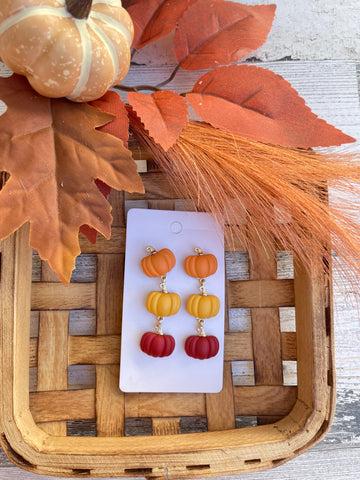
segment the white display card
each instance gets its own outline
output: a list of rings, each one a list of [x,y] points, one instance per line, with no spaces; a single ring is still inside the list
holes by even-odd
[[[222,388],[223,376],[225,280],[224,253],[224,237],[219,224],[212,215],[205,213],[133,209],[128,212],[125,263],[121,349],[120,389],[125,392],[173,392],[218,393]],[[146,310],[146,298],[151,291],[160,291],[160,279],[147,277],[141,268],[141,259],[147,255],[146,247],[151,246],[158,251],[168,247],[176,256],[176,265],[167,275],[167,287],[169,292],[175,292],[180,295],[182,304],[178,314],[164,318],[163,325],[164,334],[172,334],[176,343],[174,352],[168,357],[154,358],[142,352],[139,345],[142,335],[148,331],[154,331],[157,318]],[[190,255],[195,255],[194,247],[200,247],[204,253],[212,253],[218,259],[218,271],[207,279],[206,286],[209,295],[213,294],[219,297],[221,306],[218,316],[205,320],[205,330],[208,335],[214,335],[219,339],[220,349],[215,357],[203,360],[191,358],[185,353],[184,346],[186,338],[191,335],[197,335],[198,322],[186,311],[186,301],[191,294],[200,293],[198,279],[188,276],[184,269],[185,258]]]

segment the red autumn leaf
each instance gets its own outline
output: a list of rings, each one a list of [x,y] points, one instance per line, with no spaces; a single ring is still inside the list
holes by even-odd
[[[138,0],[122,0],[122,4],[123,8],[128,9],[131,5],[135,4]]]
[[[232,63],[237,61],[258,48],[264,43],[271,28],[275,13],[276,5],[262,5],[250,6],[223,0],[199,0],[186,10],[177,27],[174,40],[176,59],[184,70],[199,70]]]
[[[354,139],[316,116],[292,87],[284,78],[266,69],[245,65],[241,66],[235,65],[215,69],[202,76],[195,85],[192,93],[188,94],[187,98],[198,115],[206,122],[215,127],[258,141],[290,147],[305,148],[338,145],[355,141]]]
[[[133,21],[134,25],[135,34],[133,43],[133,47],[138,50],[153,42],[169,34],[176,27],[176,23],[188,7],[197,0],[139,0],[136,2],[131,2],[131,5],[126,8]]]
[[[165,90],[156,92],[150,95],[138,93],[128,93],[128,99],[131,105],[149,133],[152,138],[166,151],[174,144],[181,133],[187,122],[188,109],[186,99],[175,92]]]
[[[97,130],[105,132],[115,136],[123,141],[126,148],[129,137],[129,121],[125,104],[117,93],[109,90],[104,96],[89,103],[104,112],[115,116],[112,121],[102,126],[97,128]]]
[[[64,283],[68,283],[75,264],[75,258],[80,252],[78,232],[81,225],[88,224],[109,239],[111,231],[111,207],[93,181],[98,178],[114,189],[131,191],[143,191],[143,186],[131,154],[119,139],[95,129],[112,120],[112,116],[86,104],[78,104],[62,99],[50,99],[37,94],[23,77],[15,75],[7,79],[0,79],[0,96],[7,106],[7,110],[0,118],[0,171],[7,171],[11,176],[0,192],[0,238],[5,238],[26,222],[30,222],[30,245],[37,250],[42,258],[46,260]]]
[[[108,91],[103,97],[89,103],[91,105],[98,108],[103,112],[115,115],[114,119],[105,125],[98,127],[97,130],[111,134],[121,139],[126,147],[129,136],[129,121],[126,108],[124,103],[116,92]],[[80,228],[81,233],[85,235],[92,244],[95,244],[97,239],[97,231],[87,225],[82,225]],[[96,179],[95,183],[106,199],[108,198],[111,192],[111,188],[99,179]]]

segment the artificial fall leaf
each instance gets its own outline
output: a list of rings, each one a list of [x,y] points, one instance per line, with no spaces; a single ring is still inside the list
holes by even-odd
[[[246,65],[234,66],[216,68],[202,76],[193,88],[193,93],[187,94],[187,99],[200,117],[213,126],[244,137],[266,143],[270,143],[289,147],[306,148],[321,146],[326,147],[356,141],[315,115],[289,83],[280,76],[266,69]]]
[[[122,0],[122,4],[123,8],[128,9],[131,5],[135,4],[138,0]]]
[[[97,231],[93,228],[88,225],[84,224],[79,229],[80,232],[87,237],[91,244],[96,244],[97,238]],[[112,190],[107,184],[103,182],[99,179],[96,179],[95,182],[96,186],[106,199],[108,199]]]
[[[109,90],[104,96],[89,103],[91,105],[106,113],[114,115],[113,119],[108,123],[97,128],[97,130],[108,133],[115,136],[123,141],[125,146],[127,146],[129,135],[129,120],[125,104],[117,93]]]
[[[100,109],[102,111],[114,115],[114,117],[112,121],[104,125],[96,128],[98,130],[113,135],[121,139],[126,147],[128,142],[129,134],[129,121],[125,105],[118,94],[112,91],[108,91],[104,96],[89,103],[91,105]],[[92,244],[95,244],[97,239],[97,231],[89,226],[83,224],[80,228],[81,233],[85,235]],[[111,192],[111,187],[100,180],[96,178],[95,183],[107,200]]]
[[[271,254],[271,249],[267,249],[266,245],[274,245],[274,238],[283,250],[290,250],[313,276],[318,269],[329,271],[329,251],[334,250],[338,257],[345,261],[338,266],[340,272],[346,275],[354,289],[359,290],[360,280],[360,245],[359,202],[349,202],[349,199],[360,198],[360,155],[319,155],[310,150],[293,149],[254,141],[213,127],[207,123],[190,121],[173,147],[166,152],[148,136],[140,121],[132,115],[129,127],[133,133],[152,154],[156,163],[167,176],[180,198],[188,198],[201,211],[210,212],[230,226],[225,232],[228,244],[232,244],[234,235],[247,250],[260,253],[264,248]],[[328,203],[326,193],[327,185],[332,186],[332,200]]]
[[[132,107],[148,132],[153,139],[166,151],[175,143],[187,123],[188,109],[186,99],[175,92],[165,90],[156,92],[150,95],[132,92],[128,94],[128,99]]]
[[[112,120],[112,116],[86,104],[78,104],[65,100],[42,97],[33,90],[24,77],[14,75],[7,79],[0,79],[0,96],[7,106],[7,110],[0,118],[0,140],[2,148],[0,154],[0,171],[7,171],[11,176],[0,192],[0,238],[5,238],[26,222],[30,222],[30,245],[37,249],[42,259],[47,260],[64,284],[68,284],[75,262],[75,258],[80,252],[78,232],[81,225],[88,224],[109,239],[112,218],[110,213],[111,207],[95,184],[97,178],[114,188],[131,192],[143,190],[143,186],[130,152],[124,146],[122,141],[110,135],[97,131],[96,128]]]
[[[134,37],[133,46],[138,50],[155,41],[169,34],[176,27],[176,23],[188,7],[197,0],[140,0],[132,3],[127,9],[133,21],[135,33]]]
[[[223,0],[199,0],[188,8],[179,22],[175,34],[174,42],[176,59],[184,70],[199,70],[221,65],[227,65],[237,61],[258,48],[264,43],[271,28],[275,13],[276,5],[262,5],[250,6]]]

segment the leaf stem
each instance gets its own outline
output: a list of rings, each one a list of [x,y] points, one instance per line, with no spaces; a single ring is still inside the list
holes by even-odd
[[[161,89],[156,87],[156,86],[147,85],[129,86],[119,84],[113,87],[119,90],[127,92],[136,92],[144,90],[147,90],[155,92],[160,91]]]
[[[158,87],[159,88],[164,86],[171,82],[175,77],[180,68],[180,64],[178,64],[173,71],[168,79],[156,85],[156,87]]]

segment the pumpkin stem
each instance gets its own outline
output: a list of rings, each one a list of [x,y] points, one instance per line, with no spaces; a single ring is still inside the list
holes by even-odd
[[[66,8],[70,14],[74,17],[78,19],[87,19],[90,13],[90,12],[92,5],[92,0],[65,0]]]

